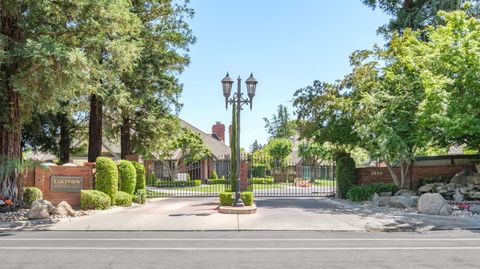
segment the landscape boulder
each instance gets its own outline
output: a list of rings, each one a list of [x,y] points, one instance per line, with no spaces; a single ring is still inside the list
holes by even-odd
[[[416,192],[411,190],[403,189],[401,189],[397,191],[394,195],[395,196],[415,196],[416,194]]]
[[[431,192],[434,185],[436,184],[433,183],[429,183],[431,184],[426,184],[422,186],[418,189],[418,192],[419,194]]]
[[[466,184],[480,185],[480,174],[476,174],[474,175],[466,176]]]
[[[68,216],[75,216],[75,210],[65,201],[61,201],[57,206],[55,210],[55,214],[59,215],[63,217]]]
[[[469,211],[474,214],[480,214],[480,205],[472,205],[471,207],[470,205]]]
[[[27,218],[30,219],[44,219],[49,217],[49,213],[48,206],[49,205],[43,204],[39,201],[34,201],[36,202],[33,202],[30,209],[27,214]]]
[[[394,197],[390,197],[388,204],[390,207],[401,208],[409,208],[416,207],[418,202],[418,197],[416,196],[392,196]]]
[[[443,196],[437,193],[426,193],[421,195],[418,201],[418,212],[420,213],[434,215],[451,215],[452,211],[452,207],[448,203],[443,197]]]
[[[468,185],[467,175],[468,177],[474,173],[469,169],[465,169],[457,173],[450,181],[450,183],[453,183],[457,185],[455,186],[464,186]]]
[[[456,191],[454,195],[453,196],[454,201],[457,203],[462,202],[464,199],[464,195],[460,193],[460,190],[458,189],[456,189]]]
[[[50,201],[46,200],[38,200],[39,203],[46,206],[49,214],[52,214],[54,212],[55,208]]]

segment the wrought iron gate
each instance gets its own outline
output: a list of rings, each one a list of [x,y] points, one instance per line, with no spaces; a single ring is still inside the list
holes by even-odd
[[[336,191],[335,166],[327,163],[315,163],[307,165],[298,162],[274,160],[271,158],[248,156],[242,157],[242,190],[253,191],[255,196],[259,197],[316,196],[334,196]],[[182,164],[178,165],[168,161],[157,161],[147,180],[147,194],[151,197],[213,197],[224,191],[230,191],[232,185],[230,179],[230,159],[228,155],[223,157],[212,158],[189,164]]]

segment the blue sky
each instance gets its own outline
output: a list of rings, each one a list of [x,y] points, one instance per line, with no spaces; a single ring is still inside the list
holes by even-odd
[[[389,18],[379,10],[372,10],[362,4],[360,0],[241,0],[192,0],[190,6],[195,9],[195,17],[189,22],[198,42],[190,48],[191,63],[180,77],[184,90],[181,100],[184,106],[179,116],[188,122],[209,133],[213,124],[217,121],[224,123],[227,128],[231,121],[231,107],[226,111],[220,82],[227,72],[235,79],[240,75],[242,79],[242,89],[246,92],[244,81],[252,71],[258,82],[257,93],[253,101],[253,111],[246,108],[242,111],[241,126],[241,146],[247,149],[256,138],[262,145],[269,139],[264,127],[263,117],[270,118],[280,104],[287,105],[293,113],[291,102],[294,92],[298,89],[312,84],[313,80],[332,82],[342,77],[349,72],[349,56],[354,50],[371,48],[375,44],[384,44],[383,38],[375,33],[377,28],[387,22]]]

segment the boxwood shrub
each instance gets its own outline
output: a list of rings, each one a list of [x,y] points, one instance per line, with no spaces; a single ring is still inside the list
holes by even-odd
[[[106,194],[100,191],[94,190],[81,190],[80,195],[80,206],[82,210],[92,210],[90,209],[101,210],[106,209],[110,207],[111,203],[110,197]]]
[[[136,161],[132,161],[131,163],[132,163],[135,169],[136,173],[136,183],[135,190],[144,189],[145,189],[146,185],[146,174],[144,165]]]
[[[218,175],[216,171],[217,170],[213,170],[213,172],[211,178],[212,179],[214,180],[219,179],[218,176]]]
[[[234,201],[234,192],[221,192],[220,194],[219,192],[220,204],[222,206],[232,206]]]
[[[374,183],[372,184],[364,185],[352,186],[347,193],[347,196],[350,200],[358,202],[361,201],[365,201],[370,199],[374,193],[387,192],[391,192],[393,193],[399,190],[398,186],[392,183]]]
[[[354,185],[355,181],[355,163],[352,157],[345,156],[338,158],[336,166],[337,189],[340,198],[346,198],[348,190]]]
[[[214,184],[212,185],[221,184],[226,184],[226,183],[225,179],[209,179],[208,184]]]
[[[243,202],[246,206],[250,206],[253,205],[254,201],[254,196],[253,192],[242,192],[241,194],[241,198]]]
[[[130,161],[126,160],[121,160],[119,163],[118,167],[119,177],[119,190],[127,193],[131,195],[133,195],[135,191],[137,174],[134,166]]]
[[[122,191],[118,191],[115,202],[116,205],[120,206],[127,207],[132,205],[132,200],[133,196],[128,193]]]
[[[43,197],[42,191],[39,189],[35,187],[27,187],[24,189],[23,196],[23,202],[26,208],[30,208],[33,202],[39,200],[41,200]]]
[[[252,167],[252,175],[253,177],[264,178],[266,175],[266,166],[264,165],[257,165]]]
[[[95,189],[102,192],[106,194],[110,197],[113,206],[115,200],[116,194],[118,190],[118,172],[117,167],[112,159],[105,157],[98,157],[96,160],[96,174]]]
[[[133,197],[133,202],[141,204],[144,204],[146,202],[146,198],[147,194],[146,189],[138,189]]]
[[[176,181],[171,181],[161,180],[157,180],[154,185],[154,186],[158,187],[162,187],[166,188],[170,187],[174,188],[175,187],[190,187],[201,186],[202,183],[201,180],[196,180]]]

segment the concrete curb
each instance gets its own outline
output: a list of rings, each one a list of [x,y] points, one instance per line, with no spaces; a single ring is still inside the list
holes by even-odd
[[[234,207],[230,206],[220,206],[218,210],[219,210],[219,213],[226,214],[253,214],[257,212],[257,208],[255,204],[251,205],[253,206]]]

